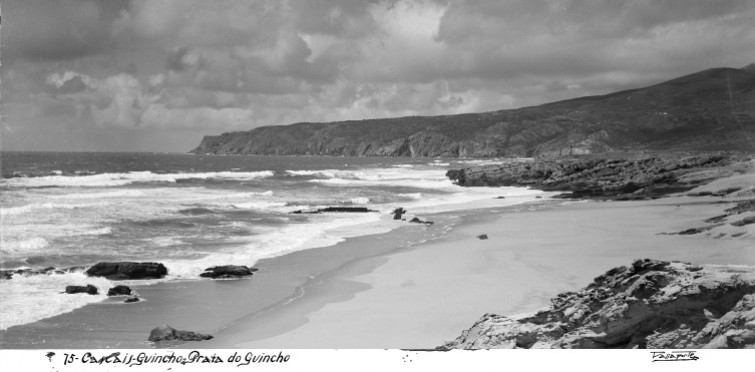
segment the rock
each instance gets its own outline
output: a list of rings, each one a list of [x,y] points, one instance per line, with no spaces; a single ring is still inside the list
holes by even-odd
[[[131,295],[131,291],[130,287],[123,285],[118,285],[114,287],[109,289],[107,295],[110,296]]]
[[[294,214],[310,214],[333,213],[360,213],[377,212],[376,210],[372,210],[365,207],[325,207],[327,208],[322,208],[312,211],[307,211],[297,210],[290,213]]]
[[[65,293],[70,294],[82,293],[86,293],[90,295],[94,295],[98,294],[98,288],[92,285],[88,285],[84,286],[67,286],[65,290]]]
[[[136,262],[100,262],[89,268],[85,273],[90,276],[104,277],[111,280],[155,279],[161,278],[168,274],[165,266],[160,263],[146,262],[142,263]]]
[[[151,330],[148,340],[153,342],[168,341],[199,341],[212,339],[214,336],[188,331],[179,331],[167,325],[161,325]]]
[[[751,224],[755,223],[755,215],[753,216],[749,216],[737,221],[732,222],[731,225],[736,227],[740,227]]]
[[[393,219],[396,220],[400,220],[402,219],[402,215],[406,213],[407,211],[404,209],[400,207],[391,212],[393,213]]]
[[[747,267],[701,266],[677,262],[659,261],[646,259],[633,262],[631,266],[617,267],[596,278],[593,282],[580,291],[562,293],[552,299],[548,308],[532,314],[509,316],[487,314],[455,340],[437,348],[441,350],[458,349],[519,348],[629,348],[675,349],[724,348],[755,348],[754,328],[755,320],[755,269]]]
[[[124,299],[124,303],[131,303],[140,302],[141,300],[141,299],[135,296],[131,296],[133,297],[130,297],[125,300]]]
[[[512,161],[500,164],[481,165],[462,169],[454,169],[447,171],[446,176],[458,185],[465,186],[510,186],[529,187],[547,191],[569,191],[557,197],[564,198],[585,198],[627,200],[650,199],[674,193],[688,191],[711,180],[735,174],[732,165],[739,164],[745,167],[749,165],[747,156],[720,154],[704,154],[684,157],[648,156],[626,159],[576,158],[544,159]],[[721,190],[721,193],[734,192],[732,188]]]
[[[204,277],[216,279],[219,278],[235,278],[249,276],[253,275],[253,273],[257,271],[257,269],[244,266],[225,265],[227,266],[219,266],[207,268],[204,273],[200,274],[200,277]]]
[[[485,234],[480,234],[482,235],[478,235],[477,238],[481,240],[487,240],[488,238],[489,237]]]
[[[415,217],[408,221],[411,223],[417,223],[429,225],[433,225],[435,223],[431,221],[424,221],[416,217]]]
[[[494,199],[506,199],[506,197],[504,196],[499,196]]]

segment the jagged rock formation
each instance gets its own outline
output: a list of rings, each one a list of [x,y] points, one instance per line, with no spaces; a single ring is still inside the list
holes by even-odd
[[[214,337],[206,334],[202,334],[190,331],[183,331],[177,330],[167,325],[161,325],[151,330],[148,340],[153,342],[168,341],[199,341],[212,339]]]
[[[284,126],[259,127],[249,131],[225,133],[217,136],[206,136],[192,153],[227,154],[297,155],[494,157],[552,157],[624,151],[661,150],[740,150],[755,151],[750,139],[755,139],[755,73],[752,69],[713,68],[648,87],[598,96],[584,97],[532,107],[473,114],[397,118],[321,123],[300,123]]]
[[[455,340],[437,348],[442,350],[461,349],[518,348],[755,348],[755,268],[743,267],[699,266],[685,263],[645,260],[636,260],[631,266],[615,268],[598,277],[589,285],[580,291],[563,293],[552,299],[550,307],[533,314],[507,317],[499,315],[487,314]]]
[[[107,296],[118,296],[131,295],[132,291],[130,287],[123,285],[118,285],[108,290]]]
[[[448,171],[447,176],[456,183],[463,186],[512,186],[529,187],[550,191],[569,191],[562,197],[581,198],[606,198],[623,200],[653,198],[673,193],[686,191],[717,178],[747,171],[751,166],[746,156],[721,154],[705,154],[685,157],[654,157],[648,156],[629,159],[566,158],[553,160],[515,161]]]

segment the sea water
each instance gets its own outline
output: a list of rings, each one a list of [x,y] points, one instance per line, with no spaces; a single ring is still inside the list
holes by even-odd
[[[400,206],[409,211],[408,217],[472,208],[497,207],[533,201],[542,192],[522,188],[506,187],[466,188],[454,185],[445,175],[448,169],[480,162],[451,159],[240,156],[223,156],[147,153],[41,153],[4,152],[2,156],[2,178],[0,182],[0,265],[1,269],[82,268],[71,272],[40,275],[15,275],[11,280],[0,280],[0,329],[32,322],[76,309],[87,304],[104,300],[107,289],[117,284],[103,278],[88,278],[83,271],[87,266],[104,261],[161,262],[168,268],[168,275],[162,279],[138,283],[147,284],[161,281],[202,280],[199,276],[207,267],[226,264],[253,266],[256,261],[296,251],[333,245],[349,237],[388,232],[408,222],[393,220],[391,211]],[[375,211],[366,213],[300,213],[335,206],[365,207]],[[98,295],[70,295],[63,293],[66,286],[92,284],[101,289]]]

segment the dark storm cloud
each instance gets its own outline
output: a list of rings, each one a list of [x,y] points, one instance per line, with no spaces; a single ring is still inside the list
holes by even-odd
[[[112,130],[220,132],[263,125],[422,114],[426,115],[503,109],[642,86],[712,67],[746,65],[755,59],[755,2],[748,0],[356,0],[152,0],[111,1],[38,0],[3,4],[7,22],[3,30],[3,101],[14,103],[15,117],[8,120],[10,126],[67,124],[95,127],[102,133]],[[187,145],[176,143],[174,148],[186,149]]]
[[[12,1],[3,3],[4,20],[2,36],[3,40],[3,54],[4,62],[21,58],[40,60],[69,60],[103,51],[114,46],[111,37],[111,23],[118,17],[118,12],[127,6],[128,0],[100,1],[74,0],[29,0],[27,1]]]

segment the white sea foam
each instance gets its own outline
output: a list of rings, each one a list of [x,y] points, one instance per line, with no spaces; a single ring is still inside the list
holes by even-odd
[[[108,289],[114,285],[107,279],[92,277],[87,277],[84,273],[76,272],[74,273],[24,276],[16,275],[10,280],[4,280],[0,288],[0,315],[0,331],[12,326],[32,322],[71,311],[89,304],[101,301],[107,298],[106,294]],[[99,295],[79,294],[68,294],[64,293],[66,286],[71,285],[85,285],[91,284],[99,288]]]
[[[46,239],[39,237],[34,237],[25,239],[13,240],[7,239],[3,236],[0,246],[0,251],[5,255],[9,255],[21,253],[25,253],[25,254],[37,252],[41,252],[50,245]]]
[[[395,223],[381,219],[380,213],[367,213],[355,215],[329,214],[316,215],[306,224],[295,224],[279,227],[259,227],[255,229],[256,235],[236,239],[240,242],[245,242],[242,246],[220,252],[215,252],[199,260],[169,260],[165,261],[171,279],[199,279],[198,275],[203,272],[205,268],[218,265],[225,265],[231,262],[235,264],[252,266],[260,259],[280,256],[287,253],[308,249],[319,248],[334,245],[349,237],[387,232],[396,227]]]
[[[7,216],[18,215],[32,212],[32,211],[40,209],[65,209],[88,208],[96,208],[106,206],[109,204],[105,202],[82,204],[76,204],[54,203],[47,202],[45,203],[35,203],[14,207],[0,208],[0,216]]]
[[[252,201],[254,202],[236,203],[230,205],[234,208],[243,209],[256,209],[261,210],[274,208],[278,207],[282,207],[287,206],[285,202],[258,201]]]
[[[362,205],[369,204],[370,200],[369,198],[365,197],[358,197],[350,199],[350,203],[353,204],[357,204]]]
[[[196,179],[252,180],[267,177],[271,177],[275,174],[271,171],[245,172],[232,172],[228,171],[220,172],[190,173],[179,173],[159,174],[148,171],[138,171],[140,172],[116,173],[109,173],[81,176],[53,176],[4,179],[0,182],[0,186],[15,188],[60,187],[105,187],[122,186],[137,183],[174,183],[179,180]]]
[[[138,190],[119,190],[117,191],[96,192],[78,193],[69,193],[58,195],[51,195],[50,198],[55,199],[71,199],[73,200],[82,199],[115,198],[127,198],[140,197],[145,195],[144,191]]]

